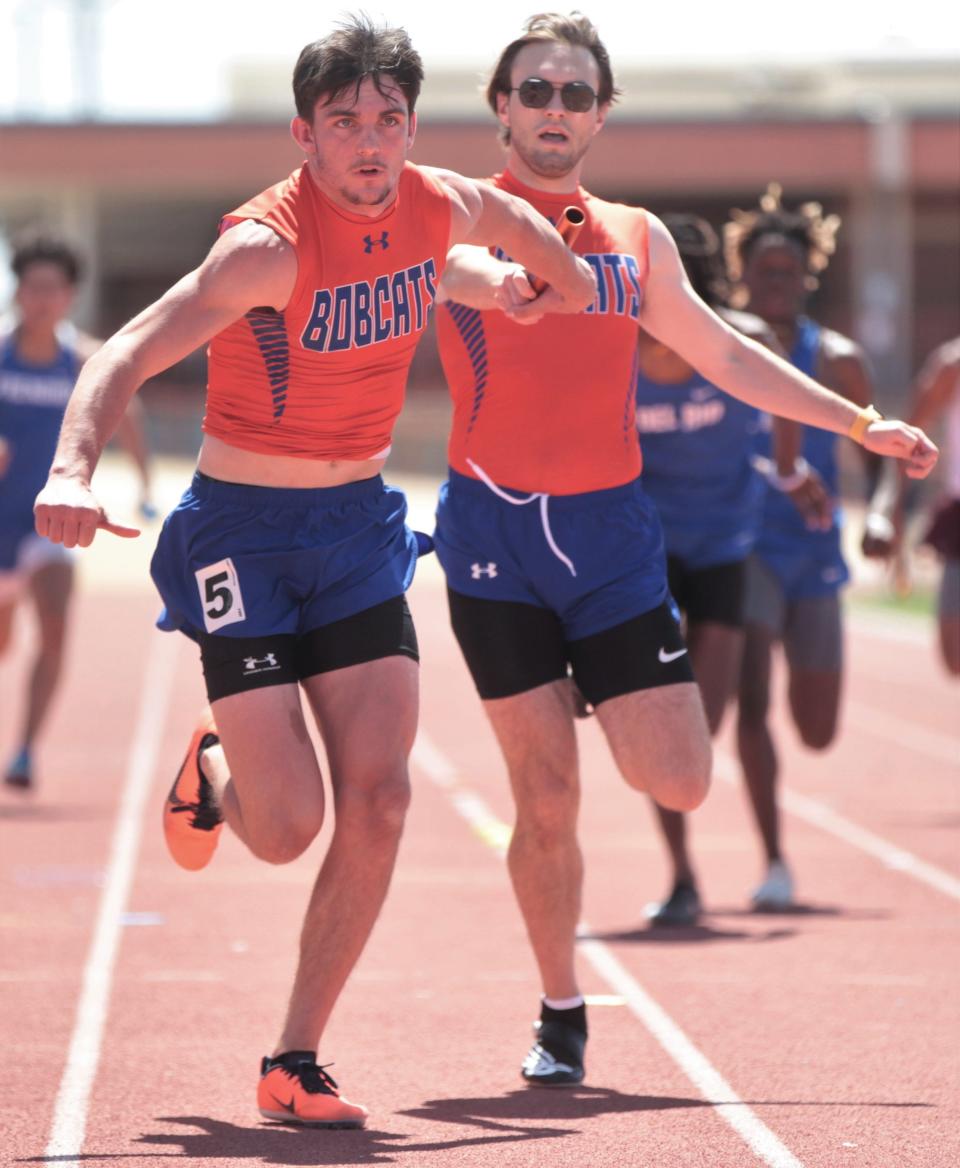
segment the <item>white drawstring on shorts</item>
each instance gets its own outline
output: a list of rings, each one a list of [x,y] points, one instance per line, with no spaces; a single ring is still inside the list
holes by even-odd
[[[481,481],[498,497],[512,504],[522,506],[539,499],[541,522],[546,540],[552,552],[568,569],[573,577],[577,575],[574,563],[564,554],[555,541],[550,527],[548,509],[549,494],[542,492],[533,493],[524,498],[517,498],[507,493],[495,483],[481,467],[468,458],[467,463]]]

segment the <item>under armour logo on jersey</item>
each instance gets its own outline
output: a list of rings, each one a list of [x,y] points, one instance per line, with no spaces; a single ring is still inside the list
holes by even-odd
[[[278,663],[274,654],[271,652],[260,658],[250,656],[244,659],[244,671],[248,673],[274,669],[278,668]]]
[[[486,576],[491,579],[497,577],[497,564],[489,561],[485,567],[476,562],[471,565],[471,575],[473,580],[479,580],[482,576]]]
[[[384,230],[381,234],[379,239],[375,239],[370,233],[364,237],[364,250],[365,254],[371,254],[375,246],[379,247],[386,251],[389,247],[388,236],[388,231]]]

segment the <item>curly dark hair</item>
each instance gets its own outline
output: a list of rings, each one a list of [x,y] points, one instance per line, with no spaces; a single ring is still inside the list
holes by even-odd
[[[35,263],[51,263],[59,266],[70,286],[77,286],[82,275],[83,266],[78,252],[62,238],[41,230],[31,230],[18,236],[12,243],[11,269],[18,280],[22,278],[28,268]]]
[[[759,202],[759,208],[752,211],[732,209],[730,220],[724,225],[723,232],[727,269],[733,282],[740,281],[750,255],[760,240],[772,236],[780,236],[796,244],[804,256],[808,274],[808,286],[812,289],[817,286],[817,275],[826,269],[836,248],[836,235],[842,221],[836,214],[824,216],[821,204],[814,202],[805,203],[795,211],[788,211],[782,205],[782,187],[771,181]]]

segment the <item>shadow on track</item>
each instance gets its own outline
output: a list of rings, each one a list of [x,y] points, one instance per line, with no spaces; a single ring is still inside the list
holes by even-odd
[[[248,1127],[199,1116],[157,1117],[157,1123],[183,1125],[197,1130],[143,1134],[135,1142],[150,1146],[141,1153],[85,1153],[75,1156],[32,1157],[20,1163],[60,1164],[167,1158],[211,1165],[219,1161],[232,1165],[248,1161],[258,1164],[299,1166],[403,1164],[407,1157],[424,1157],[406,1162],[421,1165],[429,1155],[452,1150],[501,1144],[510,1145],[579,1134],[578,1129],[549,1122],[590,1119],[604,1114],[708,1106],[703,1100],[623,1094],[609,1089],[583,1087],[563,1092],[523,1089],[487,1098],[431,1100],[399,1114],[413,1118],[480,1129],[482,1134],[430,1141],[413,1139],[407,1134],[374,1129],[329,1131],[266,1123]]]
[[[798,902],[792,905],[778,909],[773,908],[765,909],[738,906],[734,907],[717,906],[710,909],[707,915],[751,919],[759,921],[773,917],[840,919],[847,921],[874,921],[891,919],[894,914],[886,908],[849,909],[844,906]]]
[[[264,1123],[249,1127],[199,1116],[157,1117],[157,1123],[182,1125],[196,1130],[141,1135],[135,1142],[149,1147],[140,1152],[101,1153],[88,1152],[77,1155],[21,1158],[17,1163],[58,1165],[170,1159],[190,1163],[238,1165],[246,1161],[264,1165],[309,1166],[403,1164],[408,1155],[422,1158],[406,1161],[412,1167],[429,1162],[421,1157],[469,1147],[509,1145],[580,1134],[582,1129],[556,1126],[556,1121],[589,1120],[608,1114],[635,1113],[713,1107],[704,1099],[679,1097],[631,1095],[603,1088],[581,1087],[562,1091],[521,1089],[492,1097],[427,1100],[422,1106],[397,1113],[412,1118],[481,1129],[484,1134],[433,1141],[413,1140],[406,1134],[373,1129],[328,1131]],[[745,1107],[774,1107],[929,1108],[935,1105],[919,1102],[799,1100],[746,1101]]]
[[[47,822],[83,822],[106,819],[112,812],[109,808],[93,805],[47,804],[32,802],[0,802],[0,820]],[[30,794],[16,798],[33,799]]]
[[[893,914],[884,909],[867,909],[849,910],[840,906],[800,902],[779,910],[762,910],[745,907],[714,907],[704,912],[699,923],[688,926],[664,926],[652,927],[646,923],[625,929],[599,930],[581,934],[579,938],[615,943],[702,943],[728,941],[739,941],[756,943],[785,940],[798,936],[798,929],[782,926],[772,927],[770,921],[801,921],[805,919],[841,919],[845,921],[869,921],[889,919]],[[751,929],[723,926],[724,918],[732,918],[736,921],[752,921],[757,927]]]
[[[631,929],[606,931],[596,931],[580,934],[578,939],[617,943],[645,944],[652,943],[700,943],[736,941],[753,942],[784,940],[796,936],[796,930],[784,928],[769,928],[752,931],[716,928],[708,924],[699,924],[687,926],[653,927],[645,924]]]
[[[361,1130],[325,1130],[264,1122],[249,1127],[199,1116],[158,1117],[158,1123],[183,1125],[197,1130],[155,1133],[138,1136],[136,1143],[149,1146],[141,1152],[102,1153],[88,1152],[76,1156],[23,1158],[20,1163],[47,1164],[95,1164],[100,1162],[172,1159],[190,1164],[235,1165],[243,1163],[292,1166],[373,1165],[403,1163],[406,1156],[422,1157],[461,1148],[517,1143],[574,1134],[569,1128],[512,1126],[466,1119],[462,1122],[482,1126],[487,1134],[434,1141],[413,1140],[408,1134],[368,1128]],[[423,1164],[425,1159],[414,1159],[410,1164]]]
[[[419,1108],[406,1110],[400,1114],[416,1118],[508,1130],[519,1121],[582,1120],[603,1115],[709,1106],[703,1099],[676,1097],[627,1094],[608,1088],[581,1086],[560,1090],[522,1088],[505,1094],[479,1098],[428,1100]],[[547,1129],[542,1134],[570,1134],[570,1129]],[[520,1126],[517,1131],[523,1133],[533,1130]]]

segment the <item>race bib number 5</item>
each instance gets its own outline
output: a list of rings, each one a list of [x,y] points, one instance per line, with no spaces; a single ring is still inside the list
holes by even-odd
[[[228,558],[195,571],[207,633],[213,633],[224,626],[244,620],[246,614],[236,571],[232,559]]]

